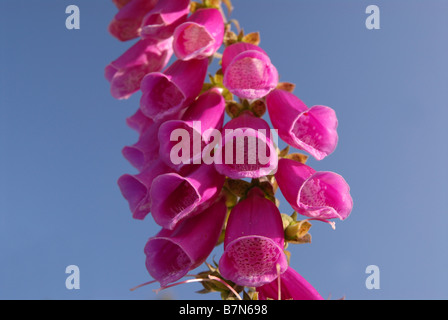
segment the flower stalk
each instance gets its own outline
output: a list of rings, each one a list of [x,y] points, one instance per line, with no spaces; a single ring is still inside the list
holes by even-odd
[[[137,172],[119,177],[118,184],[134,219],[142,220],[148,216],[162,228],[157,234],[151,236],[144,247],[147,271],[154,279],[130,290],[159,282],[161,287],[155,292],[183,284],[199,282],[205,288],[199,293],[220,292],[223,299],[237,300],[278,299],[321,299],[320,294],[290,265],[293,252],[285,250],[289,244],[311,244],[311,221],[322,221],[335,227],[334,219],[346,220],[354,207],[349,186],[343,177],[333,172],[319,172],[305,164],[310,156],[319,161],[330,156],[336,149],[339,138],[336,112],[328,106],[317,105],[310,108],[293,93],[295,84],[281,81],[275,62],[261,46],[260,32],[244,33],[239,22],[229,17],[233,9],[231,0],[111,0],[119,10],[108,27],[111,35],[121,41],[139,39],[129,49],[105,68],[105,76],[110,84],[112,97],[124,100],[139,92],[141,102],[126,120],[127,125],[139,134],[138,142],[123,148],[123,155]],[[210,264],[206,262],[215,247],[222,245],[225,249],[218,263]],[[279,191],[294,211],[291,216],[279,212]],[[194,276],[188,273],[204,263],[209,269]],[[278,137],[288,145],[283,150],[279,149]],[[213,62],[218,62],[221,68],[212,74]],[[225,123],[225,112],[231,119]],[[190,275],[193,279],[181,280]],[[292,148],[305,152],[297,153]]]

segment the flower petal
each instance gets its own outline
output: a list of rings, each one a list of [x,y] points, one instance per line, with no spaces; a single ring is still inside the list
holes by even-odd
[[[222,15],[217,9],[212,8],[208,9],[201,9],[192,14],[188,20],[188,21],[177,27],[174,33],[174,39],[173,43],[174,51],[177,57],[182,60],[203,59],[213,55],[219,48],[222,45],[224,32],[224,23]]]
[[[150,239],[145,247],[146,261],[146,267],[151,275],[164,286],[167,284],[178,280],[187,274],[189,270],[196,268],[203,263],[213,250],[217,242],[222,230],[227,211],[224,199],[220,199],[207,209],[194,217],[186,220],[177,226],[175,230],[161,230],[157,236]]]
[[[141,84],[141,89],[143,93],[141,100],[141,110],[147,116],[156,120],[166,120],[166,118],[178,113],[187,107],[194,101],[201,91],[203,82],[205,78],[208,66],[207,60],[195,60],[185,61],[177,60],[163,73],[151,73],[144,77]]]
[[[273,125],[278,131],[280,138],[293,147],[299,149],[303,150],[309,153],[318,160],[322,160],[334,151],[338,142],[338,132],[337,134],[338,121],[334,110],[325,106],[315,106],[309,109],[301,100],[291,93],[281,90],[276,89],[269,94],[266,98],[269,114]]]
[[[293,146],[308,152],[318,160],[321,160],[333,152],[336,148],[338,141],[337,127],[338,123],[334,110],[325,106],[315,106],[310,109],[300,114],[297,118],[292,128],[291,133],[295,142]]]
[[[120,1],[120,3],[117,2],[118,6],[120,9],[112,21],[109,26],[109,32],[120,41],[126,41],[139,37],[139,30],[145,15],[156,6],[158,0],[132,0],[130,1]]]
[[[248,99],[256,99],[263,98],[278,85],[278,73],[276,69],[272,64],[268,56],[258,51],[250,50],[242,53],[235,57],[229,65],[228,65],[224,74],[224,85],[232,93],[241,98]]]
[[[156,160],[142,173],[135,175],[126,174],[120,177],[118,181],[118,185],[124,198],[128,201],[130,209],[134,218],[136,219],[143,220],[150,211],[151,202],[150,193],[152,183],[155,178],[160,175],[171,171],[171,169],[165,165],[162,161]]]
[[[282,273],[287,269],[288,263],[282,248],[269,238],[258,236],[248,236],[238,238],[228,244],[222,257],[219,263],[219,268],[223,277],[239,285],[244,286],[257,287],[271,282],[278,277],[277,265],[280,265],[280,272]]]
[[[201,165],[185,177],[175,173],[169,173],[158,177],[154,180],[150,191],[151,203],[151,213],[156,223],[166,229],[174,229],[179,222],[187,218],[190,218],[197,214],[213,202],[219,194],[224,184],[225,177],[217,173],[211,165]]]
[[[332,172],[317,172],[304,183],[301,188],[298,195],[298,212],[314,218],[325,219],[323,220],[338,218],[341,220],[345,220],[349,215],[353,206],[353,201],[350,195],[350,188],[342,176]]]
[[[310,284],[296,271],[293,268],[289,267],[280,277],[280,290],[281,300],[323,300],[323,299],[316,289]],[[277,279],[272,282],[258,288],[257,289],[260,300],[266,300],[270,299],[275,300],[279,300],[279,284]]]
[[[142,22],[142,26],[140,36],[144,39],[148,38],[153,39],[165,39],[172,36],[176,27],[186,21],[190,8],[190,0],[176,0],[164,1],[159,1],[152,11],[146,14]]]
[[[226,229],[224,244],[224,253],[219,263],[219,268],[223,276],[239,285],[246,286],[260,286],[270,282],[278,277],[278,272],[283,273],[286,269],[288,265],[287,259],[283,252],[284,242],[284,235],[282,219],[280,212],[273,202],[265,198],[263,193],[260,188],[255,187],[249,191],[246,198],[238,203],[232,210],[229,217]],[[277,271],[277,265],[281,267]]]
[[[275,147],[271,139],[271,131],[267,122],[248,113],[244,113],[226,124],[223,129],[224,136],[221,144],[216,151],[215,156],[215,166],[218,172],[233,179],[248,178],[257,178],[271,174],[277,169],[278,156]]]
[[[338,218],[342,220],[346,219],[352,210],[353,204],[349,186],[343,177],[333,172],[317,172],[308,166],[290,159],[281,159],[275,177],[281,191],[285,198],[294,209],[301,214],[313,218],[324,220]]]

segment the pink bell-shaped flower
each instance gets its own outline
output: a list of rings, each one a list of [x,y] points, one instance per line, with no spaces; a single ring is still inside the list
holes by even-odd
[[[198,166],[194,166],[192,171],[187,174],[169,173],[158,176],[153,182],[150,192],[151,202],[151,213],[156,223],[166,229],[174,229],[179,222],[187,218],[190,218],[203,210],[211,204],[217,197],[221,191],[225,181],[225,177],[219,174],[212,165],[203,164]]]
[[[257,288],[258,296],[259,300],[266,300],[270,299],[275,300],[324,300],[314,287],[309,284],[299,273],[289,266],[288,268],[280,277],[280,284],[277,278],[270,283],[269,283]]]
[[[223,97],[217,89],[211,89],[200,96],[186,111],[181,120],[172,120],[164,122],[161,126],[158,133],[158,138],[160,146],[159,154],[161,159],[169,166],[178,171],[185,165],[192,164],[202,164],[202,152],[214,130],[220,132],[224,123],[225,107],[225,101]],[[178,143],[178,136],[183,140]],[[178,156],[181,150],[183,155]]]
[[[338,132],[337,134],[338,121],[334,110],[325,106],[315,106],[309,109],[301,100],[291,93],[281,90],[276,89],[269,94],[266,98],[267,105],[271,121],[273,125],[278,131],[280,138],[293,147],[299,149],[303,150],[309,153],[318,160],[321,160],[333,152],[337,146],[338,140]]]
[[[159,72],[163,70],[173,54],[172,45],[172,39],[170,39],[159,42],[150,39],[148,40],[140,40],[135,44],[120,57],[116,60],[110,63],[105,69],[105,77],[110,83],[112,96],[117,99],[126,99],[139,90],[141,81],[146,74],[153,72]]]
[[[142,113],[156,121],[161,120],[165,120],[173,115],[178,113],[187,107],[194,101],[201,91],[208,67],[208,59],[199,60],[195,60],[185,61],[177,60],[162,73],[156,72],[146,75],[143,79],[141,85],[142,94],[140,106]]]
[[[148,38],[155,39],[166,39],[172,36],[176,27],[185,22],[190,11],[190,0],[159,0],[156,6],[148,13],[143,18],[140,36],[144,39]]]
[[[264,97],[277,86],[279,79],[278,72],[265,52],[257,46],[246,43],[237,43],[227,47],[224,51],[223,56],[222,68],[224,75],[224,85],[232,93],[241,98],[250,100],[259,99]]]
[[[178,280],[184,276],[191,270],[196,268],[204,262],[213,250],[220,236],[224,223],[227,211],[224,198],[216,202],[207,209],[192,218],[185,220],[173,230],[162,229],[157,235],[149,240],[146,245],[144,251],[146,255],[146,267],[151,276],[163,286]]]
[[[233,179],[250,178],[257,178],[271,174],[277,169],[278,156],[269,125],[265,120],[256,117],[248,111],[226,123],[223,129],[223,136],[221,145],[217,149],[215,155],[215,166],[218,172]]]
[[[153,180],[158,177],[157,176],[173,171],[160,160],[155,160],[142,172],[136,175],[125,174],[119,178],[118,185],[124,198],[128,201],[130,209],[134,219],[143,220],[150,211],[151,203],[150,192]]]
[[[127,146],[123,148],[122,153],[123,155],[129,162],[132,165],[141,172],[153,161],[159,158],[159,144],[157,139],[154,138],[157,136],[161,122],[154,122],[151,120],[152,123],[142,130],[138,142],[131,146]]]
[[[281,191],[285,198],[294,209],[301,214],[313,218],[321,220],[336,219],[345,220],[352,211],[353,203],[349,186],[343,177],[333,172],[317,172],[308,166],[293,160],[287,159],[280,159],[275,177]]]
[[[109,32],[116,38],[121,41],[127,41],[138,37],[141,26],[144,16],[154,8],[159,0],[132,0],[128,1],[124,0],[114,0],[115,4],[119,8],[119,12],[115,16],[109,26]],[[165,2],[163,0],[158,2]]]
[[[249,191],[247,198],[239,202],[232,210],[227,224],[224,245],[224,253],[219,262],[219,270],[224,278],[230,280],[239,285],[243,286],[258,287],[271,282],[284,272],[288,267],[288,263],[285,255],[283,251],[284,247],[284,234],[282,221],[280,212],[274,203],[264,197],[264,193],[259,189],[255,187]]]
[[[175,55],[181,60],[202,59],[212,56],[221,46],[223,42],[224,32],[224,23],[222,15],[218,9],[211,8],[207,9],[199,9],[189,17],[187,21],[177,27],[174,33],[174,37],[173,46]]]

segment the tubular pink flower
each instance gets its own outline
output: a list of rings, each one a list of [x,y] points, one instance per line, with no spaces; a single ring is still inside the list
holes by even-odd
[[[165,119],[170,116],[179,112],[190,105],[194,101],[201,91],[208,67],[208,62],[205,58],[204,60],[176,61],[162,73],[157,72],[146,75],[143,79],[141,85],[142,94],[140,106],[143,113],[156,121]]]
[[[301,100],[291,93],[281,90],[276,89],[269,94],[266,98],[267,105],[271,121],[273,125],[278,131],[280,138],[293,147],[308,152],[319,161],[323,159],[334,151],[338,142],[338,132],[337,134],[338,121],[334,110],[325,106],[315,106],[309,109]]]
[[[223,72],[225,72],[230,64],[236,56],[246,51],[257,51],[267,56],[268,54],[260,47],[256,45],[244,42],[239,42],[237,43],[236,43],[226,47],[223,54],[222,61],[222,68]]]
[[[175,120],[167,121],[160,126],[158,137],[160,148],[159,153],[162,160],[169,166],[178,171],[186,164],[182,163],[173,163],[172,155],[172,151],[177,144],[187,143],[190,153],[187,158],[189,164],[200,164],[203,150],[210,138],[210,129],[221,130],[224,122],[225,108],[225,101],[223,97],[217,89],[212,89],[202,94],[186,111],[181,120]],[[185,130],[188,134],[189,140],[180,142],[176,141],[172,141],[172,134],[176,133],[176,130]]]
[[[151,202],[151,213],[156,223],[166,229],[173,230],[179,222],[187,218],[191,218],[209,206],[216,198],[220,193],[225,181],[225,177],[219,174],[212,165],[208,165],[202,164],[184,176],[176,173],[169,173],[158,176],[153,182],[150,192]]]
[[[226,202],[222,199],[216,202],[210,207],[194,217],[184,221],[173,230],[164,229],[148,241],[145,247],[144,251],[146,255],[146,267],[151,276],[158,281],[164,286],[180,279],[184,276],[191,270],[201,265],[207,258],[215,247],[222,230],[227,211]]]
[[[150,211],[151,202],[150,195],[151,186],[154,179],[160,175],[171,172],[171,169],[165,165],[162,161],[156,160],[144,171],[142,173],[135,175],[126,174],[120,177],[118,181],[118,185],[124,198],[128,201],[130,209],[134,219],[143,220]]]
[[[146,128],[142,129],[139,139],[137,143],[131,146],[127,146],[123,148],[122,153],[125,158],[130,162],[130,164],[140,171],[142,171],[154,160],[159,159],[159,145],[158,140],[154,138],[157,137],[158,132],[162,122],[153,122],[151,119],[152,123],[146,126]]]
[[[143,39],[149,38],[156,39],[165,39],[172,36],[176,27],[185,22],[190,11],[190,0],[160,0],[154,8],[148,13],[147,13],[143,19],[140,35]]]
[[[172,39],[159,42],[150,39],[148,40],[140,40],[135,44],[119,58],[108,65],[105,70],[105,77],[110,83],[112,96],[117,99],[127,99],[134,93],[140,89],[140,83],[145,75],[152,72],[160,72],[167,64],[173,54],[172,45]]]
[[[153,9],[154,9],[158,1],[159,0],[141,0],[119,1],[115,0],[114,2],[120,10],[115,16],[109,26],[109,32],[116,38],[121,41],[127,41],[138,37],[142,22],[145,15]]]
[[[257,178],[271,174],[277,168],[278,157],[276,149],[271,137],[271,130],[268,124],[265,120],[255,117],[249,111],[244,113],[228,122],[223,129],[224,136],[220,147],[216,150],[215,159],[215,166],[217,171],[233,179],[248,178]]]
[[[127,125],[132,129],[136,131],[140,134],[141,134],[150,126],[155,122],[152,119],[147,117],[142,113],[140,109],[138,109],[135,113],[135,114],[127,118],[126,121]]]
[[[324,220],[338,218],[341,220],[345,220],[351,212],[353,205],[353,201],[350,192],[350,188],[344,178],[337,174],[332,172],[317,172],[310,167],[296,161],[287,159],[280,159],[277,172],[275,176],[282,193],[291,206],[300,214],[313,218]]]
[[[277,279],[258,288],[257,289],[259,300],[266,300],[270,299],[275,300],[324,300],[314,287],[310,284],[296,271],[293,268],[289,267],[280,277],[280,285]],[[279,295],[279,284],[280,286],[280,298]]]
[[[211,8],[209,9],[199,9],[189,17],[188,21],[177,27],[174,33],[174,37],[173,46],[175,55],[181,60],[202,59],[212,56],[221,46],[223,42],[224,32],[224,22],[222,14],[220,13],[218,9]]]
[[[287,270],[288,264],[286,257],[283,251],[284,245],[284,234],[282,221],[280,212],[273,202],[265,198],[263,192],[257,188],[253,188],[248,193],[247,198],[238,203],[232,210],[227,224],[224,245],[224,253],[219,262],[219,270],[224,278],[230,280],[239,285],[244,286],[258,287],[271,282],[278,277],[277,265],[279,269],[280,274]]]
[[[231,92],[241,98],[253,100],[262,98],[265,96],[277,86],[279,78],[277,70],[265,52],[257,46],[244,43],[237,43],[227,47],[223,54],[223,60],[222,67],[224,75],[224,85]]]
[[[154,141],[154,137],[157,136],[159,128],[162,122],[155,122],[150,118],[146,117],[139,108],[136,113],[126,119],[127,125],[139,133],[139,139],[137,143],[131,146],[127,146],[123,148],[122,152],[125,158],[136,168],[141,172],[146,170],[145,169],[159,158],[159,145],[158,140]]]

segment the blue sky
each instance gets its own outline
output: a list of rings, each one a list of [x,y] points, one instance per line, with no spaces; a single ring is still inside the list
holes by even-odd
[[[292,266],[314,285],[324,297],[355,299],[447,299],[448,271],[448,197],[446,160],[448,156],[448,81],[447,2],[442,0],[413,1],[313,0],[234,0],[234,15],[247,32],[260,31],[263,49],[268,52],[283,80],[297,84],[295,93],[310,106],[319,104],[331,106],[338,114],[340,142],[334,154],[322,161],[310,160],[308,164],[317,170],[334,171],[344,176],[351,188],[355,209],[346,221],[337,223],[334,232],[328,225],[315,222],[311,230],[313,244],[291,247]],[[107,33],[107,25],[117,11],[110,1],[64,0],[24,1],[0,0],[0,27],[0,299],[156,299],[164,296],[152,293],[153,285],[130,293],[131,287],[150,280],[144,265],[143,248],[148,238],[159,230],[152,220],[134,222],[115,182],[121,174],[136,172],[121,155],[122,147],[136,142],[137,134],[127,127],[124,120],[138,109],[139,94],[126,101],[117,101],[110,96],[108,83],[103,76],[104,67],[128,48],[131,43],[120,43]],[[218,295],[192,295],[201,285],[191,284],[164,292],[177,299],[218,299]],[[70,291],[65,288],[65,268],[72,263],[80,267],[82,289]],[[67,30],[65,8],[71,4],[79,5],[81,13],[81,30]],[[367,30],[365,8],[374,3],[381,9],[381,30]],[[380,290],[367,290],[365,270],[370,264],[380,267]],[[288,204],[281,198],[281,212],[291,213]],[[219,250],[213,254],[219,260]]]

